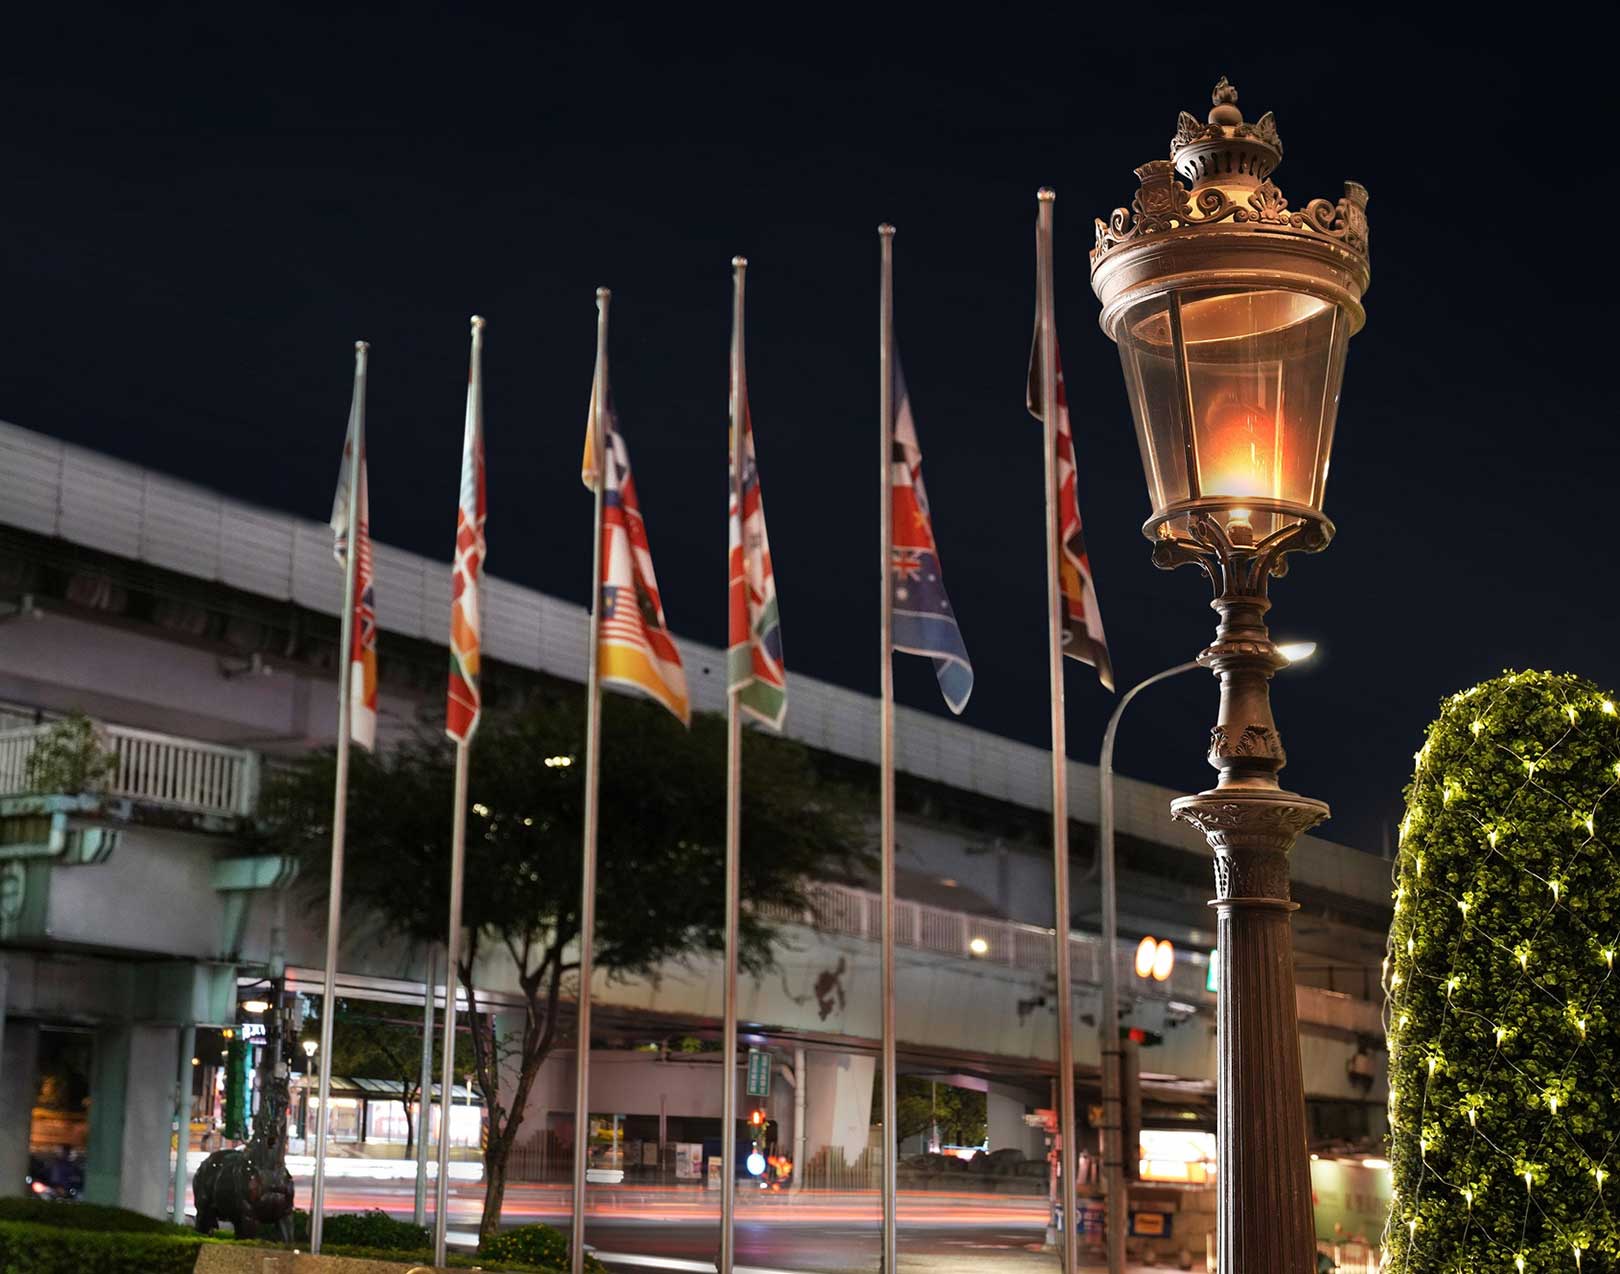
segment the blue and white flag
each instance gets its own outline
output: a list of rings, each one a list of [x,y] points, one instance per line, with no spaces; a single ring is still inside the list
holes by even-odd
[[[963,711],[973,688],[973,672],[956,617],[946,594],[921,468],[922,458],[905,381],[896,355],[894,361],[895,422],[893,427],[891,575],[894,650],[932,658],[943,697],[954,714]]]

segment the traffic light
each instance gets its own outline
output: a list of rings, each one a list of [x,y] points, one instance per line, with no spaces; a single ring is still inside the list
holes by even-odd
[[[763,1109],[757,1108],[750,1112],[749,1120],[751,1127],[757,1131],[762,1129],[766,1121],[766,1113]]]
[[[1149,1047],[1161,1044],[1163,1040],[1162,1034],[1137,1027],[1133,1027],[1126,1029],[1122,1028],[1121,1035],[1122,1041],[1128,1041],[1138,1046],[1145,1046]]]

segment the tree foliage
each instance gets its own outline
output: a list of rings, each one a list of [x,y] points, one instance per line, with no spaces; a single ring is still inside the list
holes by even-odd
[[[457,974],[472,999],[471,1030],[478,1085],[487,1106],[485,1236],[497,1226],[506,1168],[536,1074],[574,1014],[558,1010],[577,968],[584,766],[554,762],[583,756],[584,698],[547,698],[512,716],[486,718],[472,744],[466,842],[465,939]],[[601,770],[596,965],[610,975],[646,974],[673,960],[723,951],[725,724],[719,717],[699,713],[688,732],[660,709],[640,701],[605,695]],[[369,917],[372,936],[441,944],[445,933],[454,753],[441,735],[425,735],[381,756],[353,753],[346,844],[345,904],[351,934],[360,939],[359,912]],[[740,964],[754,974],[770,967],[772,930],[765,907],[805,908],[805,879],[850,874],[864,858],[866,836],[845,792],[819,777],[806,748],[751,730],[744,734]],[[330,754],[316,754],[266,786],[256,836],[296,851],[304,861],[303,877],[323,889],[328,871],[333,763]],[[475,996],[479,962],[506,958],[514,965],[526,1004],[521,1026],[501,1031]]]
[[[1502,676],[1449,699],[1426,737],[1407,796],[1387,979],[1394,1195],[1385,1268],[1395,1274],[1435,1271],[1604,1269],[1620,1267],[1620,1229],[1613,1208],[1620,1177],[1620,1002],[1614,966],[1620,928],[1620,723],[1613,698],[1575,676],[1520,672]]]
[[[982,1146],[987,1136],[988,1105],[985,1093],[936,1082],[922,1076],[901,1075],[897,1077],[896,1100],[897,1127],[894,1140],[897,1145],[914,1136],[929,1135],[937,1126],[942,1146]],[[881,1123],[883,1088],[880,1074],[878,1083],[874,1084],[871,1119],[874,1124]]]

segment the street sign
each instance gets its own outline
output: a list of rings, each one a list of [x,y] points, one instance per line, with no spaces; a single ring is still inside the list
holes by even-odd
[[[751,1097],[768,1097],[770,1093],[771,1079],[771,1058],[769,1053],[763,1050],[750,1048],[748,1055],[747,1080],[747,1095]]]

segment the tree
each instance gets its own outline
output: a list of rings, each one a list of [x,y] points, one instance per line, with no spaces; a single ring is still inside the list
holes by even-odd
[[[1575,676],[1516,672],[1447,699],[1417,756],[1403,821],[1388,975],[1391,1155],[1395,1192],[1384,1267],[1390,1271],[1579,1270],[1620,1269],[1620,1230],[1612,1202],[1620,1174],[1614,1151],[1620,1118],[1620,993],[1614,967],[1620,936],[1620,722],[1613,698]]]
[[[488,1237],[498,1228],[507,1168],[534,1081],[570,1014],[558,1010],[576,975],[581,869],[582,765],[544,762],[583,753],[583,696],[542,699],[511,717],[487,717],[472,743],[464,911],[465,941],[456,972],[469,997],[474,1066],[486,1110],[485,1197],[480,1233]],[[689,732],[652,704],[610,695],[604,705],[599,838],[600,892],[594,948],[597,967],[610,975],[650,974],[669,961],[723,950],[725,724],[718,716],[698,714]],[[345,906],[369,914],[377,933],[427,944],[444,941],[454,756],[443,736],[425,735],[381,756],[353,753],[346,847]],[[848,874],[866,859],[866,834],[844,790],[819,776],[807,748],[751,730],[744,735],[742,895],[739,958],[742,969],[757,975],[770,967],[773,929],[763,916],[765,906],[804,909],[806,878]],[[267,786],[254,838],[291,848],[304,860],[303,878],[321,889],[328,878],[333,759],[316,753]],[[474,969],[492,951],[509,957],[525,1002],[522,1026],[504,1038],[476,996]]]
[[[897,1127],[893,1140],[896,1146],[913,1136],[928,1135],[937,1127],[942,1145],[977,1146],[983,1144],[987,1135],[987,1098],[985,1093],[959,1088],[921,1076],[901,1075],[897,1077],[896,1105]],[[871,1120],[875,1125],[882,1121],[882,1075],[874,1086]]]
[[[416,1126],[412,1111],[420,1096],[421,1020],[404,1021],[402,1007],[341,998],[337,1000],[333,1026],[331,1074],[385,1081],[396,1086],[405,1113],[407,1158],[415,1144]],[[471,1074],[474,1064],[470,1037],[458,1031],[455,1050],[455,1070],[457,1075]],[[434,1033],[432,1074],[436,1082],[442,1075],[442,1020]],[[304,1027],[305,1039],[319,1039],[319,1001],[315,1002],[315,1015]]]

